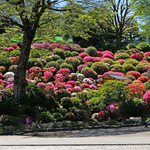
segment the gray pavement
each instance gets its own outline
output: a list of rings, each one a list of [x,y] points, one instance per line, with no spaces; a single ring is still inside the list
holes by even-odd
[[[52,150],[50,149],[59,150],[111,150],[124,150],[129,149],[134,150],[150,150],[150,127],[147,128],[143,127],[134,127],[130,128],[126,128],[104,129],[81,130],[67,131],[46,132],[42,132],[31,134],[27,134],[23,136],[0,136],[0,150],[28,150],[32,149],[37,150]]]

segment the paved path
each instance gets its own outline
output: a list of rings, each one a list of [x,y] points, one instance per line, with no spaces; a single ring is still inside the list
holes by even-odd
[[[50,149],[59,150],[111,150],[135,150],[141,150],[147,149],[145,150],[150,150],[150,127],[147,128],[143,127],[133,127],[135,128],[131,128],[109,129],[101,129],[73,131],[69,131],[49,132],[43,132],[34,134],[30,134],[23,136],[0,136],[0,150],[28,150],[32,149],[37,150],[52,150]]]

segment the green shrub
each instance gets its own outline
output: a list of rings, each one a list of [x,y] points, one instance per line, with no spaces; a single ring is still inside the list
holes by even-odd
[[[58,55],[54,55],[52,56],[51,56],[53,60],[54,61],[58,61],[56,60],[60,59],[62,58]]]
[[[63,52],[65,53],[65,57],[72,57],[72,52],[68,51]]]
[[[125,71],[123,66],[119,64],[113,64],[115,65],[111,65],[111,71],[116,72],[123,72],[124,74],[124,70]]]
[[[10,52],[10,57],[19,57],[20,53],[20,51],[18,50],[14,50]]]
[[[126,50],[122,49],[118,50],[117,51],[115,54],[122,53],[126,53]]]
[[[130,43],[126,46],[128,50],[134,48],[136,48],[136,45],[132,43]]]
[[[50,56],[46,56],[48,57],[45,57],[46,62],[54,61],[52,60],[54,59]]]
[[[56,48],[53,50],[54,54],[58,55],[62,58],[60,59],[65,59],[65,52],[63,50]]]
[[[64,108],[68,110],[69,108],[73,107],[73,103],[70,97],[63,97],[60,102],[60,103],[63,107]]]
[[[148,80],[145,84],[145,91],[150,90],[150,80]]]
[[[146,56],[143,60],[148,60],[146,61],[150,62],[150,56]]]
[[[98,90],[90,90],[87,94],[87,98],[90,99],[94,97],[98,97]]]
[[[128,101],[124,101],[124,102],[120,104],[119,109],[120,107],[120,112],[123,114],[127,114],[131,116],[132,117],[139,117],[143,116],[144,112],[144,104],[142,100],[137,98],[132,98],[134,99],[129,99]]]
[[[146,52],[150,51],[150,45],[149,44],[145,42],[143,42],[139,43],[136,47],[137,49],[141,51]]]
[[[94,63],[93,63],[91,67],[96,73],[102,75],[106,72],[109,71],[109,67],[104,63],[98,62]]]
[[[31,84],[33,83],[28,83],[28,85],[25,90],[25,95],[22,101],[21,102],[22,105],[26,105],[32,107],[40,106],[44,107],[46,102],[47,102],[47,99],[43,92],[41,88],[36,85]]]
[[[110,64],[110,65],[114,64],[114,61],[111,59],[106,58],[101,61],[101,62]]]
[[[74,96],[78,98],[84,103],[88,100],[87,95],[87,93],[85,92],[79,92]]]
[[[30,54],[30,58],[40,58],[41,56],[39,52],[40,51],[33,49],[35,50],[31,50]]]
[[[108,105],[115,103],[119,103],[124,101],[128,99],[128,92],[127,88],[128,89],[126,85],[127,85],[126,83],[121,81],[116,81],[110,80],[106,82],[105,82],[101,88],[100,89],[99,94],[101,101],[102,99],[103,104]]]
[[[92,78],[96,79],[97,75],[97,73],[92,69],[88,67],[86,67],[81,70],[81,74],[82,74],[87,78]]]
[[[64,61],[63,59],[62,59],[58,59],[57,61],[60,65],[65,62]]]
[[[88,106],[92,115],[94,113],[100,112],[100,108],[101,110],[104,106],[101,99],[98,97],[94,97],[90,99],[87,103]]]
[[[75,107],[79,109],[83,106],[82,105],[80,99],[76,97],[72,97],[71,100],[74,108]]]
[[[60,69],[60,66],[58,62],[56,61],[50,61],[52,62],[48,62],[45,67],[48,68],[54,67],[55,68],[58,70]]]
[[[56,100],[60,102],[63,97],[71,97],[71,95],[68,91],[64,90],[61,91],[63,92],[57,92],[56,95]]]
[[[140,63],[135,67],[136,71],[137,71],[141,73],[147,72],[146,65],[147,64],[141,63]]]
[[[135,71],[135,67],[131,64],[123,64],[123,66],[126,74],[128,71],[133,71],[131,70]]]
[[[28,69],[29,69],[34,66],[36,66],[42,68],[44,67],[42,62],[39,60],[35,58],[30,58],[28,62]]]
[[[9,57],[9,52],[8,52],[1,50],[0,51],[0,57]]]
[[[74,69],[72,65],[67,63],[62,63],[60,66],[60,68],[67,68],[71,71],[69,72],[74,72]]]
[[[85,63],[86,66],[91,67],[93,63],[94,62],[89,62]]]
[[[42,123],[48,123],[53,121],[54,119],[53,120],[53,115],[49,112],[47,111],[45,111],[41,113],[40,116],[40,121],[42,121]]]
[[[74,69],[74,71],[76,71],[78,66],[80,65],[80,60],[75,57],[67,57],[65,60],[65,62],[72,65]]]
[[[63,115],[61,114],[62,113],[57,112],[53,113],[53,118],[57,120],[55,121],[62,121],[63,119]]]
[[[128,64],[132,64],[134,66],[138,65],[140,63],[135,59],[127,59],[124,63],[124,65]]]
[[[115,54],[115,60],[124,59],[130,58],[130,55],[126,53],[117,53],[119,54]]]
[[[75,121],[76,118],[74,114],[75,113],[69,112],[67,114],[66,112],[64,119],[67,120],[71,121]]]
[[[79,53],[75,51],[74,51],[73,50],[72,55],[74,57],[79,55]]]
[[[97,51],[98,50],[94,47],[91,46],[89,47],[84,51],[90,56],[91,56],[95,57],[98,56]]]
[[[109,50],[111,50],[115,52],[117,48],[116,48],[115,44],[109,43],[105,43],[104,48],[104,49]]]
[[[6,71],[8,71],[9,68],[12,63],[11,62],[9,58],[7,57],[5,57],[1,56],[0,59],[0,66],[4,66]]]

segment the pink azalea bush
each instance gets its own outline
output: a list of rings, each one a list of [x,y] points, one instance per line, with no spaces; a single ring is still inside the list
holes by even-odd
[[[130,58],[135,59],[139,61],[143,60],[142,59],[142,55],[139,53],[134,53],[132,54],[131,54]]]
[[[143,101],[147,104],[149,105],[150,103],[150,90],[146,91],[146,92],[143,96]]]

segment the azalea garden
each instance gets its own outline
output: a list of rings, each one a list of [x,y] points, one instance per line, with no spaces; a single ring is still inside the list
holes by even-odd
[[[150,69],[150,46],[146,43],[141,43],[137,45],[132,44],[128,44],[125,50],[119,50],[114,53],[110,50],[105,50],[101,48],[97,49],[91,46],[83,48],[76,44],[42,43],[41,44],[35,43],[32,47],[28,64],[28,68],[26,72],[26,84],[27,84],[23,101],[18,105],[13,99],[14,81],[14,77],[17,67],[17,63],[20,51],[16,44],[10,45],[10,47],[1,47],[0,50],[0,101],[1,127],[18,126],[25,126],[26,128],[39,124],[46,124],[50,129],[50,124],[55,122],[55,125],[62,122],[64,126],[71,122],[78,123],[82,126],[84,122],[89,122],[88,126],[107,124],[121,124],[124,122],[129,121],[131,117],[144,117],[148,118],[150,114],[150,82],[148,79],[148,69]],[[103,78],[107,74],[116,74],[127,78],[128,80],[121,81],[117,80],[109,80],[104,83]]]

